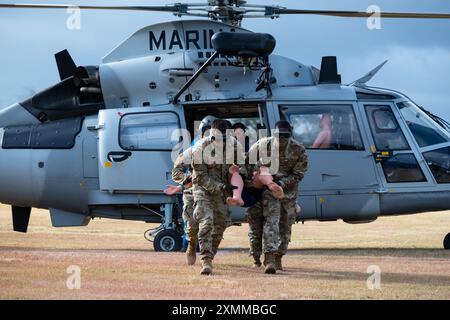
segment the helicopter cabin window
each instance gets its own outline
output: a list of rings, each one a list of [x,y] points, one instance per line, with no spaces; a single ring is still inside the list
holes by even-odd
[[[280,108],[281,116],[290,122],[294,129],[293,135],[295,139],[301,143],[308,149],[343,150],[364,150],[359,128],[351,105],[304,105],[300,106],[283,106]]]
[[[366,105],[365,107],[371,130],[375,144],[378,150],[386,151],[389,150],[409,150],[410,148],[408,143],[390,107],[381,105]]]
[[[179,127],[179,121],[178,116],[174,113],[169,112],[159,113],[133,113],[124,115],[120,121],[119,145],[126,150],[152,150],[171,151],[175,145],[179,142],[177,134],[177,139],[173,139],[172,135]]]
[[[423,111],[411,102],[400,102],[397,105],[409,128],[415,139],[420,147],[425,147],[450,141],[448,134],[435,122]]]
[[[430,151],[423,154],[424,157],[437,183],[441,184],[442,183],[450,183],[450,147],[449,147],[439,149]]]

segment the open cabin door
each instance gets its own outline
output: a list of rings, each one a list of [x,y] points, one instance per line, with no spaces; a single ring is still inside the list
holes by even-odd
[[[172,135],[181,127],[180,116],[177,110],[173,110],[165,107],[151,109],[147,108],[134,108],[103,110],[99,112],[98,134],[99,140],[98,148],[99,162],[99,172],[100,190],[112,192],[149,193],[160,193],[171,180],[171,172],[173,164],[171,157],[172,150],[179,142],[179,135]]]

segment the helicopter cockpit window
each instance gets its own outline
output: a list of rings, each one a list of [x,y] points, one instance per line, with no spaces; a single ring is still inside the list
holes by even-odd
[[[437,124],[427,115],[415,105],[411,101],[398,103],[397,105],[409,128],[415,139],[420,147],[426,147],[432,145],[443,143],[450,141],[448,134]]]
[[[410,148],[402,131],[390,107],[389,106],[375,105],[366,105],[366,111],[373,136],[375,144],[378,150],[409,150]]]
[[[164,113],[137,113],[127,114],[123,116],[120,122],[120,131],[119,138],[120,146],[126,150],[165,150],[169,151],[180,141],[172,139],[172,135],[175,130],[179,129],[179,121],[176,113],[166,112]]]
[[[351,105],[303,105],[301,106],[285,106],[281,107],[281,113],[292,125],[294,129],[294,138],[303,144],[307,149],[344,150],[363,150],[364,148],[359,130],[353,110]]]
[[[387,183],[394,183],[417,182],[422,182],[427,181],[414,155],[412,154],[398,154],[394,156],[389,158],[382,162],[382,166],[385,176]]]
[[[449,147],[439,149],[430,151],[423,154],[424,157],[437,183],[450,183],[450,147]]]

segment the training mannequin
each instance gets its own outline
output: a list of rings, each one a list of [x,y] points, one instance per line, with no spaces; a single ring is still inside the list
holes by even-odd
[[[260,190],[264,189],[266,187],[271,191],[275,198],[279,199],[283,198],[284,194],[282,187],[273,181],[273,178],[269,171],[269,168],[262,166],[259,170],[253,173],[253,178],[251,184],[253,188]],[[238,206],[246,206],[244,201],[242,198],[242,194],[244,187],[244,182],[239,172],[239,166],[234,165],[229,168],[230,179],[230,183],[236,188],[233,191],[233,197],[227,197],[227,205]]]
[[[311,148],[320,149],[327,149],[331,147],[331,139],[332,135],[331,130],[331,118],[329,113],[324,113],[321,119],[320,123],[321,131],[314,142],[311,146]]]

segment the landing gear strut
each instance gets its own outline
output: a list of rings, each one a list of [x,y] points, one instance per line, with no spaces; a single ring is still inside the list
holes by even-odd
[[[450,250],[450,233],[448,233],[444,239],[443,244],[445,249]]]
[[[147,230],[144,234],[145,239],[153,243],[154,249],[157,252],[176,252],[181,251],[182,247],[182,235],[183,229],[181,224],[177,222],[174,223],[174,218],[173,214],[174,206],[173,204],[166,204],[162,206],[161,211],[164,215],[161,215],[162,220],[162,224],[155,228]],[[177,218],[175,215],[175,221]]]

